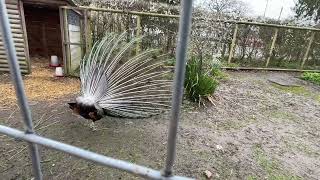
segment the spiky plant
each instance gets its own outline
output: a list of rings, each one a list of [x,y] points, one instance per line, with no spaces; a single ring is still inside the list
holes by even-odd
[[[85,56],[81,62],[80,67],[81,91],[81,96],[77,97],[75,103],[69,103],[71,109],[78,114],[85,118],[95,121],[100,119],[106,115],[113,116],[133,118],[142,118],[158,114],[169,108],[171,96],[170,92],[172,81],[164,78],[169,71],[163,67],[164,62],[163,55],[157,56],[158,51],[154,49],[144,51],[132,56],[135,43],[139,42],[142,38],[134,38],[127,42],[127,33],[117,34],[112,33],[105,36],[102,40],[95,43],[90,53]]]

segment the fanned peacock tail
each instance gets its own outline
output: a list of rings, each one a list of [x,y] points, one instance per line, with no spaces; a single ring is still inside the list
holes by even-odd
[[[77,98],[77,103],[89,106],[93,106],[100,111],[102,110],[110,115],[133,118],[146,117],[158,114],[166,110],[170,107],[171,92],[170,91],[172,83],[166,76],[169,72],[163,65],[164,63],[163,56],[155,56],[159,51],[154,49],[144,51],[133,56],[133,49],[135,45],[142,38],[134,38],[127,43],[127,33],[121,34],[109,34],[99,41],[94,44],[90,53],[85,56],[80,65],[81,92],[81,96]]]

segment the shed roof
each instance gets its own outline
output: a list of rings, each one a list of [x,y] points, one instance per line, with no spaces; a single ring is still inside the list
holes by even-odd
[[[70,5],[71,6],[76,6],[76,4],[72,1],[74,0],[23,0],[24,3],[27,4],[39,5],[55,7],[64,6]]]

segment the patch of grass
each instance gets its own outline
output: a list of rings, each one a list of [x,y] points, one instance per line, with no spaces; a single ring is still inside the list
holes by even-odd
[[[251,175],[246,178],[248,180],[256,180],[260,179],[256,176]]]
[[[299,117],[296,115],[292,113],[283,111],[275,111],[271,112],[271,118],[274,118],[280,120],[287,120],[297,122],[299,121]]]
[[[286,147],[287,148],[292,150],[296,150],[305,154],[309,156],[313,156],[312,157],[316,156],[316,157],[320,155],[320,153],[318,153],[318,152],[314,150],[310,147],[302,142],[294,143],[293,143],[289,141],[285,140],[283,141]]]
[[[223,121],[221,125],[220,123],[218,126],[218,129],[223,131],[234,130],[239,130],[253,123],[257,122],[257,119],[254,117],[241,121]]]
[[[228,78],[228,74],[227,74],[224,72],[220,70],[222,69],[218,68],[212,68],[211,72],[212,76],[219,80],[227,80]]]
[[[224,66],[234,68],[240,67],[240,65],[236,63],[224,63]]]
[[[254,148],[254,157],[256,161],[262,168],[266,173],[267,175],[267,179],[270,180],[297,180],[302,178],[295,176],[294,176],[287,172],[282,170],[278,161],[271,158],[267,156],[261,146],[262,145],[257,144]],[[251,179],[255,178],[255,176],[250,176]]]
[[[320,103],[320,94],[318,93],[313,93],[306,89],[305,87],[301,86],[288,86],[290,87],[286,86],[283,86],[273,83],[270,85],[282,91],[293,94],[307,97],[310,97]]]
[[[320,85],[320,73],[306,72],[302,74],[301,79],[308,81],[309,81],[315,84]]]
[[[175,66],[176,60],[175,58],[172,58],[168,59],[165,63],[165,65],[170,66]]]
[[[295,94],[298,95],[310,96],[312,95],[305,87],[301,86],[283,86],[273,83],[271,85],[276,88],[286,92],[289,93]]]

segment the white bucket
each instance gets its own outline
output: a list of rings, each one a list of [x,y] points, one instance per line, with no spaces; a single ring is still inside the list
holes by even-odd
[[[55,76],[58,77],[63,77],[63,68],[61,67],[56,67],[55,72]]]
[[[50,66],[57,67],[55,66],[59,66],[59,61],[57,56],[53,55],[54,56],[51,56]]]

